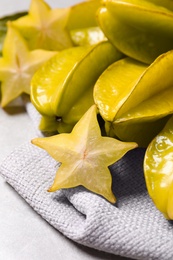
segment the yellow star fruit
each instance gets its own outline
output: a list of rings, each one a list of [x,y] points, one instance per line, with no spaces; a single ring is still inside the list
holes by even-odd
[[[88,1],[82,1],[72,6],[71,5],[69,17],[67,24],[67,27],[70,32],[71,37],[73,42],[75,46],[92,45],[105,40],[107,39],[98,25],[97,18],[97,11],[101,5],[102,5],[101,0],[90,0]]]
[[[70,8],[61,8],[51,9],[49,5],[42,0],[32,0],[30,6],[29,11],[27,15],[20,18],[13,22],[13,23],[18,29],[24,37],[28,42],[30,48],[33,49],[38,49],[38,48],[50,50],[61,50],[65,48],[71,47],[73,44],[69,32],[66,28],[70,10]]]
[[[48,51],[44,50],[39,50],[29,51],[28,47],[26,42],[16,29],[12,25],[10,21],[8,24],[8,29],[3,48],[2,52],[3,56],[0,60],[0,76],[2,96],[1,105],[3,107],[19,96],[23,93],[30,94],[30,82],[33,75],[40,66],[46,61],[55,55],[57,52]]]
[[[101,136],[100,128],[97,119],[97,110],[95,105],[90,107],[90,108],[78,122],[74,127],[71,133],[66,133],[55,135],[50,137],[38,138],[32,140],[32,143],[46,150],[53,158],[62,163],[56,174],[54,182],[49,191],[53,192],[59,189],[75,187],[81,185],[85,187],[89,190],[104,197],[110,202],[115,203],[116,201],[115,197],[111,190],[112,178],[108,166],[120,159],[126,152],[138,146],[133,142],[122,142],[113,138]]]

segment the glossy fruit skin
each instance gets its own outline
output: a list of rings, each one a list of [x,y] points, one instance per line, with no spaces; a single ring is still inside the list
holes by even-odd
[[[75,46],[92,45],[104,40],[107,40],[104,34],[101,29],[98,25],[96,14],[100,6],[101,8],[101,0],[94,0],[90,1],[82,1],[82,2],[70,7],[69,18],[67,22],[67,29],[69,30],[73,44]]]
[[[52,59],[34,75],[31,85],[31,98],[32,102],[38,111],[44,116],[40,126],[42,131],[48,131],[50,125],[52,131],[57,130],[59,133],[64,132],[70,132],[76,123],[92,104],[94,104],[93,97],[93,88],[96,81],[102,72],[112,63],[117,60],[122,58],[123,54],[118,51],[112,44],[107,41],[104,41],[93,46],[77,47],[72,48],[62,51]],[[46,123],[46,121],[49,125],[47,128]],[[47,118],[51,118],[48,122]],[[44,87],[41,87],[43,83]]]
[[[84,29],[98,26],[97,20],[96,17],[96,13],[98,9],[101,5],[101,0],[94,0],[90,1],[82,1],[82,2],[70,7],[70,11],[69,16],[67,23],[67,29],[70,31],[78,29]]]
[[[95,26],[97,27],[91,27],[83,28],[72,30],[70,32],[71,37],[73,42],[75,46],[79,46],[92,45],[96,44],[102,41],[106,41],[107,39],[104,34],[100,28],[101,27]]]
[[[172,49],[173,47],[173,12],[161,6],[152,3],[148,1],[142,1],[136,0],[132,1],[124,0],[119,1],[109,0],[104,0],[104,6],[100,8],[97,14],[98,16],[98,22],[105,35],[120,51],[124,53],[128,56],[138,60],[145,63],[149,64],[155,60],[159,55]]]
[[[172,0],[163,0],[165,1],[161,0],[144,0],[147,2],[152,3],[158,6],[161,6],[171,11],[173,11],[173,4]]]
[[[109,66],[107,70],[104,71],[97,81],[94,88],[94,99],[99,109],[99,111],[106,123],[106,131],[108,135],[116,137],[124,141],[132,141],[137,142],[139,146],[146,147],[157,134],[161,131],[168,119],[169,115],[173,113],[173,104],[172,100],[173,90],[173,81],[172,77],[173,63],[173,51],[170,51],[159,56],[150,66],[136,61],[130,58],[125,58],[118,61]]]
[[[156,206],[163,214],[167,219],[173,220],[173,117],[171,117],[168,122],[164,128],[153,140],[147,148],[144,160],[144,171],[146,183],[149,194]]]

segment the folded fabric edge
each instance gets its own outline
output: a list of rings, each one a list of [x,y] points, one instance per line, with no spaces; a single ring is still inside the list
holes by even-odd
[[[5,161],[1,167],[0,171],[7,181],[29,204],[39,214],[50,224],[67,237],[80,244],[110,253],[136,259],[149,259],[148,256],[154,254],[151,249],[151,248],[142,253],[142,250],[151,244],[153,244],[153,248],[159,244],[155,242],[154,233],[150,234],[145,234],[144,230],[140,229],[134,229],[127,226],[123,211],[114,207],[98,196],[87,191],[83,188],[76,188],[67,190],[63,190],[51,195],[46,193],[45,191],[52,181],[54,174],[56,163],[42,150],[29,144],[26,144],[15,150]],[[142,240],[145,246],[144,248],[137,248],[137,245],[142,243]],[[43,173],[46,169],[49,173],[49,175]],[[170,248],[172,242],[169,242],[168,249]],[[40,173],[37,181],[37,174]],[[41,186],[38,181],[41,179]],[[26,176],[30,172],[31,176]],[[69,216],[69,220],[66,220],[67,216]],[[28,184],[28,178],[30,179]]]

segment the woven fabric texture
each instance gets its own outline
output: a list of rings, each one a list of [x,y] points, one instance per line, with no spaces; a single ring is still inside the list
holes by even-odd
[[[47,190],[53,182],[58,165],[46,152],[39,148],[27,143],[18,148],[8,156],[1,166],[0,172],[6,180],[31,206],[36,211],[53,226],[69,238],[81,244],[118,255],[129,257],[134,259],[153,260],[173,260],[173,223],[165,219],[160,212],[156,209],[148,195],[145,184],[142,167],[145,150],[139,148],[129,152],[120,160],[109,168],[113,178],[113,191],[117,199],[117,205],[112,205],[103,198],[88,191],[82,187],[59,191],[55,193],[48,193]],[[35,115],[29,112],[30,115]]]

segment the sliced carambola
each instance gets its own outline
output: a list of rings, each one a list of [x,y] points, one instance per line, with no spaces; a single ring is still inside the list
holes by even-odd
[[[56,130],[59,132],[69,132],[74,125],[92,104],[94,103],[93,98],[93,87],[96,81],[103,71],[112,63],[117,60],[122,58],[123,56],[112,44],[107,41],[94,45],[95,46],[76,47],[65,50],[57,54],[54,58],[49,60],[34,76],[31,85],[31,98],[33,103],[37,109],[43,116],[41,124],[42,130],[48,131],[51,125],[51,131]]]
[[[8,21],[12,21],[17,19],[27,14],[25,13],[27,12],[21,12],[17,13],[7,16],[0,18],[0,56],[2,56],[2,50],[4,41],[7,31],[7,23]]]
[[[157,133],[162,129],[168,118],[167,118],[173,111],[173,104],[172,100],[173,92],[173,81],[172,77],[173,63],[173,51],[170,51],[160,56],[148,67],[130,58],[126,58],[123,60],[116,62],[103,73],[97,82],[94,89],[94,99],[99,108],[99,110],[102,116],[106,121],[106,127],[107,133],[113,134],[123,140],[133,141],[137,142],[140,146],[146,146]],[[105,95],[106,92],[110,94]]]
[[[59,189],[75,187],[81,185],[82,185],[91,191],[101,195],[114,204],[116,200],[111,188],[112,184],[112,178],[108,166],[120,159],[128,151],[137,147],[136,143],[127,143],[108,137],[102,137],[99,125],[97,119],[96,105],[93,105],[76,124],[71,133],[64,133],[45,138],[37,138],[31,141],[32,143],[44,149],[56,160],[61,163],[56,175],[54,182],[49,191],[55,191]]]
[[[31,79],[33,75],[38,69],[41,65],[55,55],[58,52],[54,52],[37,49],[39,50],[30,51],[27,44],[25,40],[16,29],[16,28],[12,26],[11,22],[8,22],[8,29],[7,34],[4,41],[2,53],[3,55],[0,59],[0,78],[2,95],[1,106],[4,107],[23,93],[30,94],[30,85]]]
[[[147,187],[149,194],[156,206],[164,215],[168,219],[173,219],[173,117],[172,116],[164,128],[154,139],[150,144],[147,149],[144,160],[144,171]]]
[[[67,23],[69,15],[70,8],[52,8],[43,0],[32,0],[29,9],[28,14],[18,19],[13,22],[14,26],[19,30],[22,35],[27,41],[30,49],[40,49],[53,50],[57,51],[73,46],[69,31],[67,29]]]
[[[100,8],[98,12],[98,21],[102,30],[106,36],[120,51],[124,53],[128,56],[143,62],[149,64],[154,61],[156,57],[165,52],[173,48],[173,12],[165,8],[143,0],[135,0],[131,1],[125,0],[118,1],[108,0],[104,0],[104,7]]]

